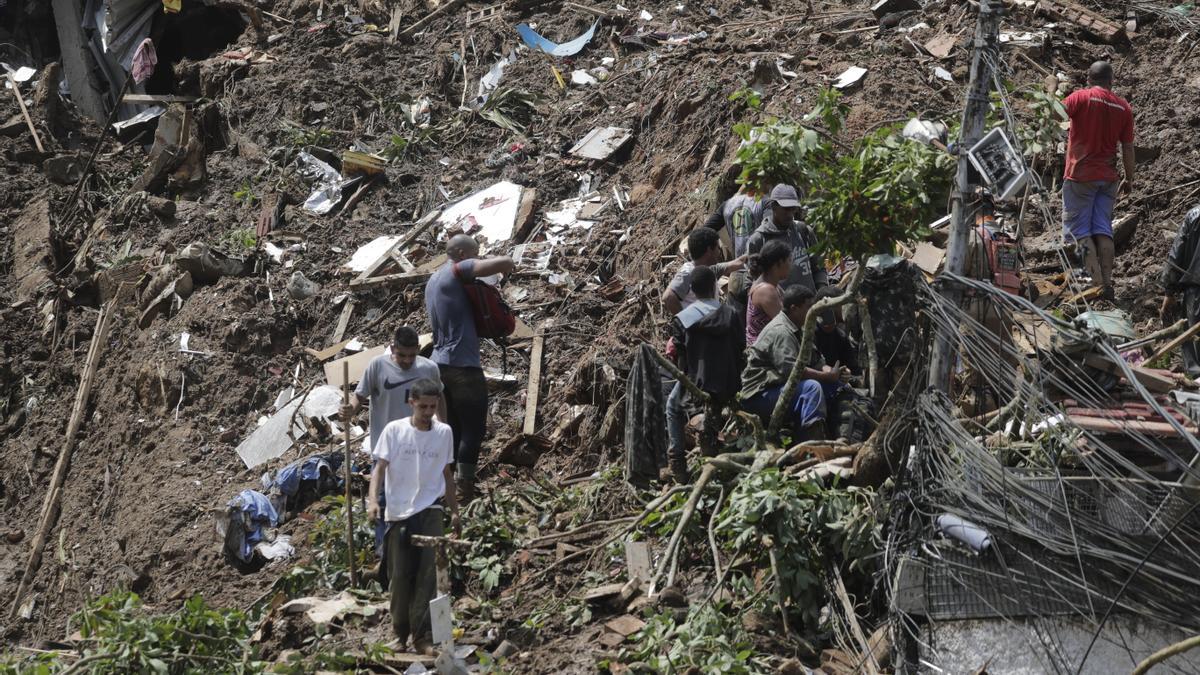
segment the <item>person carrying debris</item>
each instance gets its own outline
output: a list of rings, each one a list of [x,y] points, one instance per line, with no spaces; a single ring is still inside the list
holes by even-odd
[[[748,350],[747,361],[742,377],[741,401],[743,409],[758,416],[767,424],[800,351],[801,343],[800,327],[813,303],[814,293],[803,285],[793,285],[783,292],[783,310],[764,328],[755,344]],[[826,366],[819,353],[815,351],[788,407],[789,425],[793,432],[793,440],[820,440],[825,438],[826,400],[827,391],[831,393],[850,378],[849,370],[837,363],[834,367]]]
[[[388,524],[386,542],[392,626],[402,647],[411,635],[415,652],[432,656],[433,650],[429,604],[436,590],[436,548],[413,546],[411,535],[439,537],[444,534],[444,507],[449,509],[453,531],[457,534],[460,529],[453,469],[453,431],[434,417],[441,404],[441,384],[431,379],[419,379],[409,388],[412,416],[388,423],[372,451],[376,463],[371,476],[367,502],[368,518],[377,518],[380,512],[379,492],[381,484],[386,494],[384,516]]]
[[[711,267],[697,266],[692,274],[692,290],[698,299],[671,319],[670,332],[675,343],[677,360],[687,377],[709,396],[700,441],[701,450],[709,455],[715,448],[721,409],[733,399],[740,387],[740,372],[744,356],[744,333],[741,320],[736,311],[717,299],[716,274]],[[669,404],[667,410],[670,444],[668,452],[672,473],[678,483],[688,482],[688,472],[683,432],[686,419],[681,401],[674,409]]]
[[[1177,297],[1182,294],[1184,302],[1184,311],[1190,327],[1200,323],[1200,206],[1196,206],[1189,211],[1175,237],[1162,273],[1162,282],[1165,293],[1160,311],[1160,316],[1164,326],[1168,324],[1168,317],[1175,306]],[[1181,347],[1186,375],[1193,379],[1200,379],[1200,353],[1195,340],[1188,340]]]
[[[1115,300],[1112,275],[1114,255],[1112,220],[1113,207],[1118,193],[1129,195],[1135,178],[1133,113],[1130,105],[1111,91],[1114,71],[1107,61],[1096,61],[1088,70],[1088,87],[1068,95],[1063,104],[1070,119],[1063,187],[1063,209],[1064,239],[1076,242],[1093,283],[1102,286],[1103,299]],[[1114,165],[1119,142],[1125,176],[1123,182]]]
[[[469,235],[459,234],[450,239],[447,246],[448,261],[431,276],[425,288],[425,302],[434,338],[432,361],[438,365],[447,406],[448,422],[453,431],[458,480],[462,503],[466,503],[474,498],[476,491],[476,467],[486,428],[488,405],[487,383],[481,366],[480,343],[474,320],[472,307],[463,284],[494,275],[510,273],[514,268],[514,261],[508,256],[479,259],[479,244]]]
[[[692,285],[692,274],[697,266],[708,266],[718,278],[741,269],[744,263],[744,257],[727,262],[722,262],[722,253],[719,236],[715,231],[707,228],[699,228],[688,234],[687,245],[690,260],[682,265],[671,280],[661,299],[664,308],[672,315],[677,314],[697,300]]]
[[[745,339],[748,346],[754,345],[760,334],[767,324],[778,315],[783,307],[783,294],[780,285],[787,277],[791,268],[791,259],[790,252],[786,244],[780,241],[771,241],[760,252],[750,256],[750,275],[754,280],[747,298],[747,306],[745,324]]]
[[[815,233],[808,225],[795,219],[795,214],[800,205],[797,190],[790,185],[778,184],[772,190],[770,196],[763,204],[761,223],[747,241],[747,254],[759,253],[769,241],[780,241],[786,243],[791,251],[791,265],[789,275],[780,285],[784,288],[798,284],[804,286],[814,293],[829,283],[823,259],[810,251],[817,243]]]
[[[393,341],[387,353],[377,356],[370,361],[357,386],[353,401],[341,408],[342,421],[348,423],[356,417],[364,405],[369,405],[369,445],[364,448],[368,453],[378,443],[383,430],[390,422],[412,416],[410,393],[413,383],[422,379],[429,379],[442,386],[438,366],[430,360],[418,355],[419,337],[416,331],[405,325],[395,330]],[[376,519],[376,555],[383,559],[383,538],[387,523],[381,519]],[[438,418],[446,420],[445,402],[439,393]]]

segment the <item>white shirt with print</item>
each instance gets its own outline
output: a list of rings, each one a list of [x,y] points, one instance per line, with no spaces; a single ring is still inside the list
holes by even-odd
[[[372,453],[374,458],[388,461],[385,477],[386,521],[403,520],[431,506],[444,495],[446,486],[443,471],[453,461],[453,436],[450,426],[434,419],[430,431],[421,431],[414,427],[410,417],[388,423]]]

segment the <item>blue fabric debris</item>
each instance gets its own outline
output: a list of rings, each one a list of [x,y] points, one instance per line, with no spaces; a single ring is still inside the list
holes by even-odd
[[[577,54],[591,40],[598,25],[598,20],[587,31],[571,41],[560,44],[547,39],[536,32],[532,27],[525,23],[520,24],[516,27],[518,33],[526,45],[533,49],[537,49],[554,56],[565,57]]]
[[[243,562],[249,563],[252,559],[254,546],[264,539],[264,526],[278,527],[279,517],[275,508],[267,496],[259,492],[247,489],[240,493],[227,504],[235,513],[240,513],[240,518],[232,517],[230,527],[241,527],[243,534],[237,557]]]

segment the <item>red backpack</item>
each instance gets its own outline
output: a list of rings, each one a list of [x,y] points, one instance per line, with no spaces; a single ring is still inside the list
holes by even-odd
[[[454,276],[461,283],[470,303],[478,337],[483,338],[503,338],[512,334],[516,327],[516,316],[503,298],[499,290],[490,284],[476,279],[464,280],[459,273],[458,263],[454,263],[452,269]]]

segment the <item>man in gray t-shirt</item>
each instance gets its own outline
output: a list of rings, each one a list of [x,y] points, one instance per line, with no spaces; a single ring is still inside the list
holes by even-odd
[[[511,273],[514,268],[513,260],[506,256],[479,259],[479,244],[468,235],[460,234],[451,238],[447,245],[448,262],[432,275],[425,288],[425,302],[434,338],[432,361],[438,365],[448,410],[447,422],[453,431],[457,472],[456,482],[460,493],[459,502],[465,505],[475,497],[476,466],[486,431],[488,404],[487,383],[481,366],[479,337],[476,329],[472,307],[463,285],[494,275]]]
[[[684,263],[672,278],[662,296],[661,301],[666,310],[672,317],[694,302],[696,297],[691,288],[691,275],[696,266],[709,266],[719,278],[741,269],[745,259],[739,258],[729,262],[720,262],[722,255],[718,233],[708,228],[699,228],[688,234],[687,245],[690,260]]]

